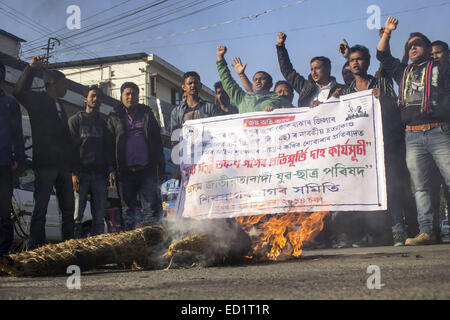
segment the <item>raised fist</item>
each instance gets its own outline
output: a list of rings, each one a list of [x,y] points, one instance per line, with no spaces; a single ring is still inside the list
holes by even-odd
[[[281,32],[278,32],[277,39],[277,45],[284,45],[285,41],[286,41],[287,35]]]
[[[31,61],[30,66],[34,68],[38,67],[42,65],[45,58],[45,56],[41,55],[43,56],[34,56]]]
[[[227,47],[225,46],[218,46],[217,49],[217,56],[218,60],[222,60],[227,51]]]

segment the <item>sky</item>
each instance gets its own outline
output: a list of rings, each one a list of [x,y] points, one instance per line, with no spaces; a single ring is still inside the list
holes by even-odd
[[[61,39],[61,45],[56,47],[50,62],[59,62],[142,52],[156,54],[184,72],[195,71],[199,73],[203,84],[211,88],[219,80],[215,62],[217,45],[228,46],[226,57],[229,66],[235,56],[241,57],[242,61],[248,64],[246,72],[250,78],[256,71],[263,70],[271,74],[275,82],[283,79],[279,69],[275,47],[277,32],[281,31],[287,34],[286,46],[295,70],[306,77],[309,73],[309,61],[316,56],[328,56],[332,62],[332,74],[342,83],[341,70],[344,60],[337,50],[344,37],[350,45],[360,44],[368,47],[373,58],[368,72],[373,74],[378,68],[378,62],[375,58],[379,32],[370,25],[376,23],[374,10],[367,12],[370,6],[379,7],[381,27],[385,23],[387,16],[391,15],[399,19],[398,29],[391,36],[391,49],[394,56],[401,58],[404,44],[411,32],[420,31],[429,37],[431,41],[438,40],[450,42],[450,0],[307,0],[303,1],[289,0],[133,0],[94,1],[86,0],[0,0],[0,28],[28,41],[23,45],[21,58],[29,62],[31,55],[45,52],[40,49],[47,46],[47,38],[54,37]],[[73,14],[65,12],[71,4],[80,8],[80,29],[68,30],[66,22]],[[123,19],[124,14],[138,8],[153,5],[153,7]],[[75,44],[84,46],[76,49],[64,49]],[[103,24],[95,30],[91,28]],[[104,42],[113,37],[117,39]],[[39,50],[30,51],[31,47]]]

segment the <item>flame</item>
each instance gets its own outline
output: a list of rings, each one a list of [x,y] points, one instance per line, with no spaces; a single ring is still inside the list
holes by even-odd
[[[237,217],[236,219],[243,229],[249,233],[253,241],[253,254],[252,258],[259,260],[268,259],[274,261],[285,260],[293,257],[298,258],[302,253],[302,246],[304,242],[313,239],[323,228],[323,219],[330,212],[324,211],[322,212],[293,212],[242,217]]]

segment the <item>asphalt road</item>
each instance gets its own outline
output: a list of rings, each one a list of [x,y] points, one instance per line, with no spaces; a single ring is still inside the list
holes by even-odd
[[[99,270],[82,273],[80,279],[81,289],[67,289],[67,276],[27,278],[16,278],[8,276],[0,276],[0,299],[109,299],[194,300],[273,300],[340,299],[450,299],[450,244],[446,243],[440,245],[409,247],[381,247],[315,250],[304,251],[301,258],[284,262],[258,263],[249,263],[236,266],[148,271]],[[377,270],[367,269],[371,265],[379,266],[379,281],[376,280]]]

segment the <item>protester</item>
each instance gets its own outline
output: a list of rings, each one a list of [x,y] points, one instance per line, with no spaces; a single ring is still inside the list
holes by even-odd
[[[435,61],[439,61],[442,63],[448,63],[450,62],[449,58],[450,52],[449,47],[447,43],[443,41],[438,40],[431,43],[432,49],[432,56]]]
[[[196,72],[192,71],[184,74],[182,87],[186,100],[184,101],[178,106],[174,108],[171,114],[171,132],[173,132],[177,129],[181,129],[185,121],[190,120],[204,118],[221,115],[222,113],[216,105],[210,102],[204,100],[199,96],[202,85],[200,77]]]
[[[433,201],[433,205],[436,206],[436,214],[434,224],[434,228],[436,231],[436,235],[439,242],[441,241],[440,236],[440,223],[439,215],[440,217],[441,195],[440,189],[442,185],[444,200],[445,198],[445,206],[448,213],[450,208],[450,193],[446,186],[445,181],[438,171],[435,181],[436,185],[434,188],[433,193],[435,197]],[[445,63],[449,64],[450,60],[449,59],[449,48],[448,43],[438,40],[431,43],[432,49],[432,57],[436,62]],[[450,220],[449,214],[447,215],[449,222]]]
[[[431,57],[432,48],[430,40],[424,35],[418,32],[410,34],[408,41],[409,57],[412,63],[407,65],[392,57],[389,48],[391,33],[397,28],[398,20],[390,16],[385,23],[385,31],[377,47],[377,57],[385,69],[393,78],[399,86],[399,104],[403,124],[406,128],[406,160],[415,188],[415,194],[420,232],[415,238],[407,238],[405,245],[416,245],[433,244],[437,242],[436,234],[433,230],[433,221],[436,209],[432,204],[432,181],[429,174],[436,166],[446,182],[447,189],[450,185],[450,72],[448,64],[434,61]]]
[[[235,114],[239,113],[239,111],[236,106],[232,105],[228,95],[223,88],[222,83],[219,81],[214,84],[215,94],[215,101],[216,105],[220,107],[221,110],[223,115]]]
[[[69,127],[74,145],[74,170],[72,174],[73,187],[75,194],[75,212],[74,216],[75,222],[74,234],[75,238],[82,238],[82,221],[89,193],[91,197],[90,203],[91,205],[92,223],[90,233],[91,236],[102,234],[104,230],[104,218],[106,209],[107,193],[107,174],[111,182],[115,179],[112,169],[112,165],[110,149],[111,144],[107,137],[106,119],[101,115],[99,110],[102,103],[103,95],[102,91],[96,86],[92,86],[86,90],[85,97],[86,108],[69,118]]]
[[[291,105],[291,107],[295,107],[292,104],[294,98],[294,94],[292,86],[286,81],[282,80],[276,82],[274,87],[274,91],[279,97],[283,97],[288,100]]]
[[[245,69],[247,64],[243,65],[240,57],[235,57],[233,60],[232,66],[238,75],[244,88],[248,92],[253,92],[253,88],[252,84],[248,78],[245,73]],[[279,97],[283,97],[287,99],[290,103],[293,108],[292,103],[294,96],[293,89],[291,85],[286,81],[277,81],[274,87],[274,93],[278,95]]]
[[[240,113],[259,111],[270,111],[277,108],[289,107],[289,102],[284,97],[280,97],[270,91],[273,84],[272,82],[272,78],[266,71],[259,71],[254,74],[252,81],[252,92],[245,92],[235,81],[232,77],[228,68],[227,63],[224,57],[227,51],[227,47],[223,46],[217,46],[217,68],[223,87],[233,103],[238,107]]]
[[[22,127],[22,119],[19,105],[13,98],[6,96],[2,88],[0,88],[0,256],[9,254],[13,241],[13,222],[10,217],[12,206],[11,202],[13,194],[13,167],[21,166],[25,159],[25,151]],[[4,82],[6,73],[5,65],[0,60],[0,85]]]
[[[345,85],[337,83],[335,78],[331,76],[331,63],[329,59],[325,57],[314,57],[311,61],[311,73],[307,79],[296,72],[291,63],[285,44],[287,36],[283,33],[279,31],[277,38],[277,45],[276,45],[280,70],[286,80],[294,89],[299,94],[298,103],[298,107],[315,107],[332,97],[334,93],[339,91],[345,88]]]
[[[33,249],[44,244],[45,240],[45,223],[48,204],[53,188],[55,188],[57,198],[62,217],[62,241],[73,238],[74,226],[74,198],[72,184],[72,143],[67,121],[67,117],[62,99],[67,91],[66,79],[63,73],[55,70],[45,70],[44,75],[44,83],[46,91],[38,92],[31,90],[33,79],[42,66],[44,56],[33,57],[31,63],[27,66],[16,84],[13,94],[28,112],[31,126],[33,141],[33,166],[35,174],[34,207],[30,224],[30,234],[28,244],[28,249]]]
[[[404,134],[401,124],[400,111],[396,105],[397,97],[393,89],[391,78],[386,78],[381,76],[375,77],[367,73],[370,63],[370,54],[368,49],[363,46],[357,45],[350,48],[348,57],[350,70],[352,72],[354,79],[347,89],[343,89],[343,94],[349,94],[355,92],[371,89],[374,96],[380,100],[382,115],[383,135],[386,173],[387,197],[388,212],[392,221],[392,235],[395,246],[404,245],[406,239],[404,217],[404,200],[403,193],[407,192],[409,186],[401,173],[406,171]],[[366,215],[366,223],[375,240],[382,239],[380,242],[384,242],[382,225],[375,226],[376,222],[373,218],[376,213],[370,213]],[[381,216],[377,215],[376,220],[381,220]]]
[[[161,214],[161,196],[159,192],[158,183],[159,176],[163,176],[165,169],[165,162],[160,127],[150,107],[139,103],[139,88],[134,82],[125,82],[121,87],[121,102],[108,117],[107,123],[108,133],[113,144],[114,164],[119,185],[118,189],[122,205],[122,220],[124,230],[134,230],[136,223],[136,216],[138,208],[137,197],[139,197],[143,218],[143,224],[151,224],[159,221]]]

